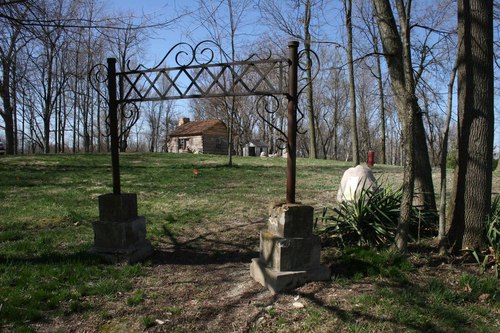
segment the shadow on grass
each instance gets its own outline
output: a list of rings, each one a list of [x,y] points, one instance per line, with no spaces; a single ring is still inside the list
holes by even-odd
[[[348,298],[350,304],[357,304],[353,309],[344,309],[334,304],[330,304],[317,297],[314,292],[299,294],[323,309],[336,316],[347,324],[357,325],[361,323],[380,325],[390,323],[394,330],[424,332],[466,332],[475,331],[488,320],[482,317],[483,322],[472,322],[467,307],[474,307],[474,301],[469,303],[456,292],[441,284],[442,288],[432,288],[426,276],[419,277],[411,275],[418,278],[416,282],[406,273],[415,271],[406,258],[390,252],[378,253],[372,250],[360,249],[350,249],[332,261],[332,275],[340,279],[341,283],[347,283],[352,292]],[[361,277],[363,284],[373,284],[370,291],[356,289]]]
[[[14,265],[24,265],[28,264],[33,265],[44,265],[63,264],[75,262],[90,266],[95,265],[101,265],[106,263],[102,258],[96,255],[91,254],[88,250],[81,250],[76,252],[64,254],[62,253],[55,253],[51,252],[31,257],[29,256],[4,256],[0,255],[0,264]]]
[[[393,317],[391,317],[391,314],[386,314],[378,316],[370,313],[359,310],[345,310],[337,306],[328,304],[318,298],[313,294],[301,293],[300,296],[308,300],[317,306],[322,308],[347,323],[356,323],[360,322],[379,323],[381,324],[389,322],[397,326],[398,327],[403,326],[407,329],[411,329],[420,332],[441,332],[434,323],[421,324],[416,322],[404,322]],[[429,318],[433,315],[429,314]]]
[[[250,263],[252,258],[258,257],[259,253],[257,252],[226,251],[219,251],[215,250],[211,251],[207,251],[206,249],[193,247],[188,247],[184,248],[178,248],[172,252],[159,250],[155,252],[151,258],[152,264],[161,265],[171,264],[178,265],[207,265],[233,263]]]
[[[253,223],[248,224],[244,224],[221,230],[212,231],[202,234],[190,239],[181,241],[167,226],[163,226],[163,234],[167,237],[172,248],[172,251],[164,250],[160,250],[156,251],[152,258],[152,263],[160,265],[165,264],[188,265],[223,264],[228,263],[249,263],[251,259],[259,256],[258,252],[254,250],[257,239],[249,238],[239,238],[237,242],[233,242],[226,240],[222,240],[217,237],[219,233],[226,233],[232,231],[237,231],[253,225]]]

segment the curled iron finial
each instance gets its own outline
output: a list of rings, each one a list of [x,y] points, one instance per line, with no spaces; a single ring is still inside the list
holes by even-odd
[[[273,54],[271,50],[272,49],[266,48],[260,51],[262,53],[253,53],[248,56],[244,61],[266,60],[273,58]]]
[[[139,118],[140,113],[140,109],[138,105],[133,102],[131,102],[127,104],[122,104],[120,110],[121,117],[125,120],[125,125],[121,130],[119,137],[122,138],[137,122]]]
[[[106,81],[107,83],[108,77],[108,67],[101,63],[93,66],[89,72],[88,77],[90,83],[92,88],[107,102],[105,103],[109,103],[107,95],[102,93],[101,88],[101,84],[105,86]]]
[[[298,61],[298,67],[302,72],[306,72],[311,71],[311,75],[303,75],[299,82],[304,84],[300,88],[298,92],[298,99],[307,87],[311,86],[318,75],[320,71],[320,61],[318,56],[313,50],[309,50],[303,49],[298,54],[299,63]],[[301,124],[305,118],[304,112],[297,105],[297,133],[302,134],[307,133],[307,130],[300,130]]]
[[[221,54],[227,61],[228,55],[223,50],[215,41],[205,40],[193,46],[185,42],[178,43],[171,47],[165,55],[156,66],[153,67],[152,70],[166,66],[166,63],[170,57],[174,62],[174,66],[183,67],[187,67],[195,64],[198,65],[205,65],[213,62],[217,53]],[[135,70],[147,69],[143,64],[136,66]]]
[[[258,97],[256,104],[256,112],[261,119],[268,125],[278,132],[281,137],[278,141],[280,140],[286,143],[287,137],[286,132],[284,132],[268,119],[265,115],[266,114],[273,116],[278,113],[281,108],[281,104],[279,99],[274,95],[264,95]]]
[[[301,126],[302,123],[305,118],[305,116],[303,112],[302,111],[298,105],[297,108],[297,133],[302,135],[307,133],[307,130],[300,130]]]
[[[311,71],[311,75],[309,79],[308,75],[299,80],[301,82],[305,81],[305,84],[299,89],[298,93],[299,97],[303,91],[310,85],[314,82],[320,71],[320,61],[318,55],[312,50],[304,50],[299,51],[298,56],[299,60],[298,65],[299,69],[304,72]]]
[[[220,56],[224,58],[224,61],[228,62],[230,58],[229,56],[222,48],[219,44],[213,41],[209,40],[204,40],[196,45],[193,50],[194,58],[196,64],[201,65],[207,65],[213,63],[216,55],[216,50]],[[204,58],[200,57],[204,55]]]

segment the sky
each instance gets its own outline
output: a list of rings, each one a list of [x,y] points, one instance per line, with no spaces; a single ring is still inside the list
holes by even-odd
[[[188,15],[186,15],[167,28],[154,32],[152,38],[145,47],[145,54],[149,59],[144,60],[154,61],[159,61],[171,47],[180,42],[185,42],[194,45],[203,40],[212,39],[201,22]],[[139,17],[145,15],[155,17],[156,21],[173,19],[184,13],[197,12],[198,6],[198,0],[107,0],[105,5],[110,12],[123,13],[131,12]],[[245,17],[238,31],[244,34],[258,36],[256,29],[261,24],[256,24],[259,19],[251,7],[245,13]],[[213,6],[217,5],[220,2],[207,0],[206,2]],[[220,22],[227,23],[228,20],[221,19]]]
[[[214,40],[204,27],[202,22],[194,18],[190,15],[185,15],[179,20],[167,28],[155,31],[150,40],[144,43],[144,53],[139,62],[146,67],[155,67],[172,47],[180,42],[185,42],[193,46],[204,40]],[[133,13],[135,16],[140,17],[145,15],[155,17],[155,21],[170,20],[177,17],[183,13],[197,13],[198,5],[198,0],[109,0],[105,2],[105,9],[113,16],[129,13]],[[246,36],[245,41],[254,37],[258,37],[257,29],[263,25],[257,24],[258,18],[251,6],[246,12],[238,31]],[[177,112],[179,117],[192,117],[189,100],[176,100],[175,102]],[[227,24],[228,18],[221,16],[217,23],[220,24]],[[220,3],[219,1],[205,0],[209,5],[214,6]],[[221,9],[222,15],[226,12]]]
[[[170,25],[168,29],[164,29],[155,33],[150,41],[144,44],[144,56],[140,61],[148,67],[155,66],[163,57],[170,48],[179,42],[186,42],[194,46],[199,42],[206,39],[211,39],[207,31],[203,26],[202,22],[198,21],[190,16],[185,16],[177,23]],[[138,16],[146,15],[168,20],[177,17],[179,13],[197,11],[199,0],[108,0],[104,2],[110,12],[131,12]],[[259,27],[263,27],[259,21],[258,14],[254,9],[250,8],[246,12],[239,30],[244,36],[243,40],[249,40],[258,38],[259,34]],[[323,22],[330,32],[337,30],[338,26],[342,24],[342,19],[339,15],[339,8],[331,7],[326,10],[322,13],[336,14]],[[496,118],[495,139],[495,144],[498,150],[500,146],[500,126],[498,126],[499,120]],[[216,5],[221,2],[214,0],[204,0],[210,5]],[[218,23],[229,21],[227,17],[218,20]],[[327,3],[333,6],[338,1],[332,1]],[[427,2],[431,2],[434,0],[420,0]],[[330,40],[336,37],[329,36]],[[456,99],[453,104],[456,106]]]
[[[197,2],[192,0],[141,0],[108,0],[106,6],[109,7],[110,12],[114,12],[117,14],[121,12],[126,13],[130,12],[139,17],[143,15],[158,17],[169,19],[177,16],[176,12],[182,10],[187,7],[191,7]],[[164,53],[172,46],[181,41],[185,41],[185,38],[182,27],[179,23],[179,25],[173,25],[171,28],[158,31],[153,35],[153,39],[147,43],[145,54],[149,57],[153,57],[154,59],[161,58]]]

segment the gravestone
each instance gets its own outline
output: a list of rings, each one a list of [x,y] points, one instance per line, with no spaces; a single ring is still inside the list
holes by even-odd
[[[349,201],[353,201],[359,198],[363,190],[369,190],[373,191],[377,189],[377,182],[375,178],[371,169],[366,166],[360,165],[355,166],[357,167],[351,167],[345,171],[342,177],[340,186],[337,195],[337,202]]]

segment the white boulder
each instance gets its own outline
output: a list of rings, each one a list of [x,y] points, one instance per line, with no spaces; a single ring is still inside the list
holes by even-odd
[[[360,195],[363,190],[376,190],[378,186],[375,178],[371,169],[366,166],[360,165],[355,166],[357,167],[351,167],[345,171],[342,177],[340,186],[337,195],[337,202],[350,201],[356,200]]]

